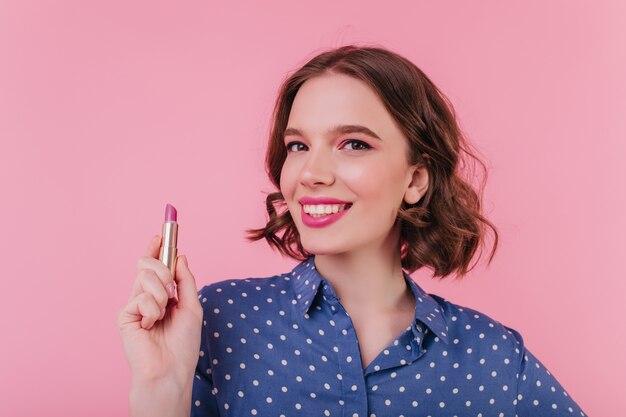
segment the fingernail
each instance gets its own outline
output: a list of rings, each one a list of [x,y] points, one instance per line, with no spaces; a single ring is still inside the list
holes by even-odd
[[[168,294],[169,298],[173,298],[175,295],[175,289],[174,284],[170,282],[171,283],[166,284],[166,290]]]
[[[188,267],[188,264],[187,260],[186,255],[182,255],[183,261],[186,267],[187,265]]]

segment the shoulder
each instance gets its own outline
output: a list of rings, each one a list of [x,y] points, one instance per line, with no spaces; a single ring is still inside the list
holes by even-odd
[[[522,335],[515,329],[502,323],[489,315],[476,309],[453,303],[435,294],[429,294],[438,304],[447,324],[450,344],[463,346],[467,349],[477,349],[484,352],[512,354],[519,358],[524,349],[524,341]]]
[[[234,278],[226,279],[203,286],[199,292],[199,294],[207,294],[211,292],[226,294],[240,294],[244,291],[248,291],[252,290],[257,291],[271,291],[271,289],[282,288],[286,287],[290,280],[288,274],[277,274],[272,276],[262,277]]]
[[[209,305],[233,305],[241,301],[252,302],[262,299],[272,299],[279,295],[286,295],[291,291],[289,274],[278,274],[273,276],[261,277],[235,278],[226,279],[203,286],[198,292],[198,297],[205,308]]]

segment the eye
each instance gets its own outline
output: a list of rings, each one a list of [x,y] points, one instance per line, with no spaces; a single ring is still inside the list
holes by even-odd
[[[350,149],[357,151],[370,149],[371,147],[370,145],[363,141],[351,139],[344,142],[343,145],[350,144],[356,145],[358,147]],[[301,145],[305,147],[307,146],[302,143],[297,141],[292,141],[294,142],[289,142],[286,146],[288,152],[293,152],[295,151],[291,148],[295,145]]]
[[[300,142],[294,141],[293,142],[289,142],[286,146],[287,151],[290,152],[295,152],[292,150],[292,146],[295,145],[299,145],[306,146]]]
[[[351,150],[364,150],[372,148],[365,142],[358,140],[347,140],[344,144],[352,143],[358,145],[357,149],[352,148],[354,149]]]

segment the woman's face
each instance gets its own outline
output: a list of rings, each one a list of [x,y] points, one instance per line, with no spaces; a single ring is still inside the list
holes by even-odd
[[[327,74],[307,80],[300,88],[293,102],[284,139],[288,153],[281,172],[280,188],[299,233],[304,250],[317,255],[338,254],[356,250],[381,249],[397,244],[399,236],[391,234],[402,199],[415,204],[426,190],[428,179],[426,170],[408,166],[408,143],[379,98],[363,81],[344,75]],[[335,220],[322,227],[313,227],[310,222],[316,220],[305,213],[299,200],[304,197],[330,197],[353,204]],[[363,131],[352,131],[342,126],[359,126],[369,129],[377,138]]]

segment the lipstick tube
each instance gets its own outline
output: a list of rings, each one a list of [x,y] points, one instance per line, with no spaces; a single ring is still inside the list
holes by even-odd
[[[173,205],[167,204],[165,212],[165,220],[162,229],[162,237],[159,258],[169,269],[173,278],[175,273],[175,266],[177,254],[177,237],[178,233],[177,212]]]

